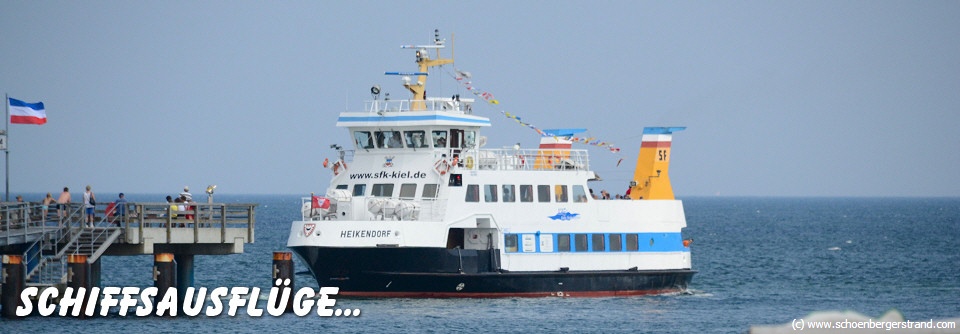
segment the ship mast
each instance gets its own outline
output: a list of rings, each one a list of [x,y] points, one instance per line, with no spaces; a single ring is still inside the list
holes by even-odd
[[[425,86],[429,68],[443,65],[453,63],[453,58],[441,58],[439,49],[445,48],[444,41],[439,38],[439,30],[435,30],[435,39],[433,45],[405,45],[400,48],[416,48],[416,62],[418,66],[417,78],[417,82],[411,82],[408,80],[404,80],[404,85],[413,95],[410,110],[415,111],[425,110],[426,91]],[[430,59],[427,49],[436,49],[436,59]]]

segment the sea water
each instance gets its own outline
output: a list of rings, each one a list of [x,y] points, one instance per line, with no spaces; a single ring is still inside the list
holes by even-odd
[[[301,317],[294,315],[251,317],[241,310],[237,316],[159,317],[111,316],[85,319],[42,317],[0,321],[0,333],[225,332],[479,332],[676,332],[746,332],[752,324],[784,324],[818,310],[852,310],[875,318],[894,308],[910,321],[960,317],[960,198],[720,198],[698,197],[684,199],[688,225],[683,237],[693,239],[692,249],[694,277],[687,293],[653,296],[609,298],[404,299],[337,299],[336,308],[362,310],[359,317],[319,317],[314,313]],[[264,300],[271,284],[272,251],[284,251],[291,221],[299,219],[300,195],[217,195],[216,202],[257,203],[256,243],[245,245],[245,254],[195,257],[195,287],[261,287]],[[102,262],[102,286],[152,286],[152,256],[107,257]],[[295,287],[318,287],[316,281],[306,273],[295,277]],[[162,201],[163,195],[127,195],[131,201]],[[297,260],[297,272],[307,269]]]

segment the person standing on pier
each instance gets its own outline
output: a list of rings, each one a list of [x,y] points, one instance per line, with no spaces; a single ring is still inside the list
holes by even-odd
[[[55,204],[55,202],[53,198],[51,193],[47,193],[45,198],[42,201],[42,220],[45,221],[47,220],[48,211],[51,204]]]
[[[67,208],[71,201],[71,196],[69,192],[69,187],[64,187],[62,192],[59,196],[57,201],[58,211],[58,218],[64,218],[66,215]]]
[[[192,202],[192,195],[189,191],[189,187],[187,186],[186,185],[183,189],[183,193],[182,191],[179,195],[183,198],[185,202]]]
[[[87,219],[87,227],[93,227],[94,223],[94,211],[96,202],[94,193],[91,190],[91,186],[87,184],[86,189],[83,195],[83,202],[86,213]]]
[[[185,205],[182,206],[182,211],[194,210],[195,208],[192,206],[186,205],[186,203],[193,203],[192,195],[189,191],[189,186],[184,186],[183,190],[180,194],[180,198]],[[185,214],[185,218],[189,220],[193,220],[193,214]]]
[[[125,197],[124,193],[119,193],[119,197],[115,202],[115,211],[116,215],[120,217],[120,220],[115,224],[119,225],[125,220],[126,216],[126,211],[127,201]]]

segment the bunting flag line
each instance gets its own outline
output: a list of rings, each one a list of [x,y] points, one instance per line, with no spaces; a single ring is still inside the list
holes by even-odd
[[[472,82],[468,80],[472,75],[468,72],[455,69],[456,75],[452,75],[458,83],[474,95],[479,97],[490,104],[499,105],[499,100],[495,99],[493,94],[475,87]],[[561,138],[570,141],[588,145],[602,147],[607,149],[612,153],[619,153],[621,150],[612,143],[600,141],[593,137],[588,138],[572,137],[558,137],[554,136],[555,139]],[[501,110],[500,112],[506,117],[515,121],[522,126],[532,129],[541,136],[546,136],[544,131],[533,125],[525,122],[519,117],[508,112]]]

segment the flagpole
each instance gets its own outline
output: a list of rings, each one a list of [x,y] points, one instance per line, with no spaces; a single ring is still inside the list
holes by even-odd
[[[9,134],[8,130],[10,117],[9,116],[9,98],[8,93],[5,93],[5,124],[4,135],[6,136],[7,144],[4,149],[5,157],[5,196],[4,201],[9,203],[9,138]]]

